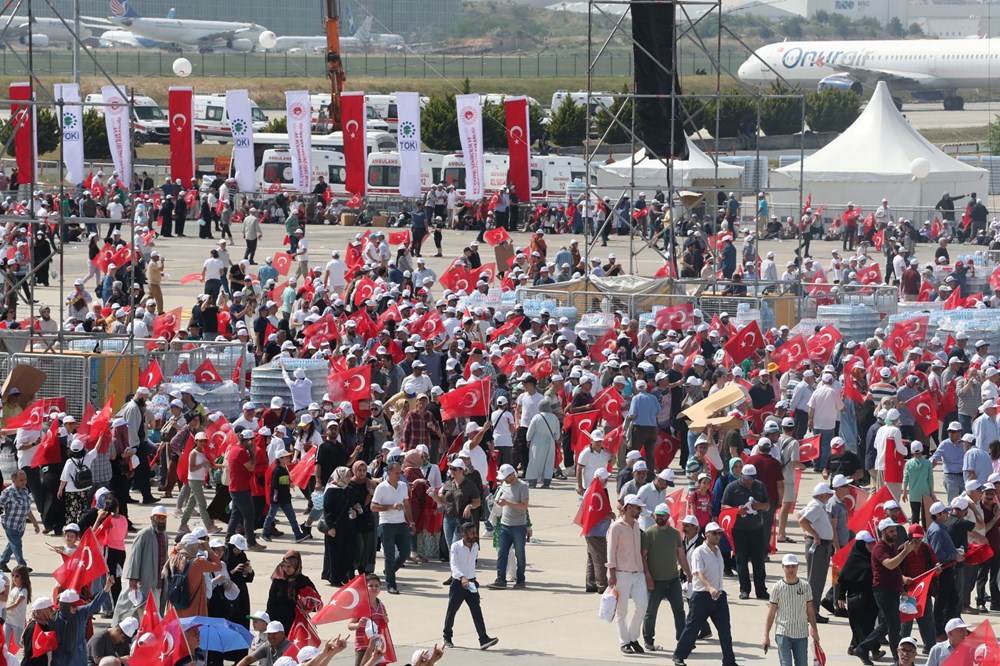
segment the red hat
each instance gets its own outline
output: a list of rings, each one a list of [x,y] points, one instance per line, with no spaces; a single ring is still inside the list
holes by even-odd
[[[908,533],[911,538],[923,538],[925,535],[924,531],[921,525],[917,524],[911,524],[908,528]]]

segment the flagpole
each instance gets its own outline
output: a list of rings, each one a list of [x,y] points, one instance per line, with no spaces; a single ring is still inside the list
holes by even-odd
[[[27,260],[30,268],[26,273],[25,280],[26,289],[30,295],[28,299],[29,311],[28,349],[33,352],[34,308],[35,300],[34,296],[35,272],[38,268],[34,263],[35,210],[34,205],[34,195],[37,184],[38,157],[37,152],[37,110],[35,106],[35,78],[33,63],[33,5],[32,0],[28,0],[27,4],[28,24],[28,63],[29,85],[29,104],[26,108],[30,115],[32,135],[30,139],[31,179],[29,202],[28,249],[29,256]]]
[[[59,327],[57,338],[60,350],[63,350],[65,318],[65,276],[64,253],[65,247],[64,243],[66,226],[67,221],[64,215],[65,187],[65,132],[63,128],[63,120],[65,108],[63,96],[60,94],[57,104],[58,115],[57,119],[60,130],[64,135],[60,143],[58,216],[59,242]]]

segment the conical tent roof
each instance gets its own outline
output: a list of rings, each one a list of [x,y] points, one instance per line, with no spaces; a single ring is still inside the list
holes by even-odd
[[[650,183],[663,187],[667,181],[667,167],[664,161],[648,157],[644,149],[640,149],[634,155],[607,165],[598,167],[598,185],[607,185],[622,186],[628,183],[632,173],[632,163],[635,162],[635,178],[636,186],[645,186]],[[672,160],[675,185],[685,185],[696,179],[714,178],[716,171],[716,162],[705,153],[688,137],[689,158],[685,160]],[[719,162],[718,167],[718,176],[721,180],[742,178],[743,167]]]

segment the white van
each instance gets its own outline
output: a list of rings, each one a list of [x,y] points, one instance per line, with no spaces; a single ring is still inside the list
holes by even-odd
[[[329,132],[329,108],[332,98],[330,93],[312,93],[310,97],[311,116],[314,132]],[[366,123],[368,131],[389,131],[389,127],[375,108],[367,103],[366,108]]]
[[[507,184],[507,177],[509,160],[506,154],[485,153],[484,158],[484,194],[488,197]],[[465,174],[465,164],[462,153],[445,155],[442,162],[442,180],[447,185],[454,185],[457,191],[464,195],[466,189]]]
[[[480,94],[481,103],[485,104],[487,102],[498,105],[503,105],[505,100],[510,97],[514,97],[519,95],[510,95],[491,93],[486,94]],[[527,101],[529,106],[536,107],[540,109],[543,107],[541,105],[534,97],[526,96]]]
[[[588,98],[588,91],[569,92],[563,89],[559,89],[553,94],[550,107],[550,113],[554,114],[564,101],[571,98],[577,106],[586,106]],[[614,94],[609,92],[598,92],[596,91],[590,94],[591,114],[595,114],[599,106],[609,110],[614,103]]]
[[[395,94],[370,94],[365,96],[366,104],[374,109],[385,122],[387,124],[389,132],[396,133],[398,126],[398,112]],[[429,97],[424,96],[420,96],[419,100],[421,109],[425,107],[429,101]]]
[[[279,149],[265,150],[262,163],[255,172],[256,188],[258,192],[271,193],[278,190],[289,191],[293,190],[293,174],[289,149]],[[311,175],[309,187],[310,191],[317,184],[319,176],[323,176],[330,187],[334,197],[343,197],[348,194],[345,187],[346,169],[343,154],[329,150],[319,150],[313,149],[311,160]]]
[[[585,179],[586,169],[585,161],[581,157],[561,156],[533,156],[529,164],[532,199],[546,199],[552,201],[562,200],[566,198],[567,187],[576,179]]]
[[[400,164],[399,152],[387,151],[369,154],[367,165],[367,193],[374,195],[390,195],[394,196],[399,194]],[[421,191],[425,193],[436,183],[440,182],[442,169],[443,155],[434,153],[421,153]]]
[[[254,141],[255,163],[259,165],[266,150],[277,148],[289,148],[288,134],[272,133],[254,134]],[[367,144],[367,153],[382,151],[391,151],[397,149],[397,140],[393,135],[383,131],[368,131],[366,136]],[[313,149],[322,149],[343,153],[343,132],[335,132],[328,134],[311,136],[311,144]]]
[[[136,144],[141,145],[145,143],[158,143],[169,144],[170,136],[169,120],[155,100],[148,96],[134,95],[132,120],[134,127],[134,135]],[[93,93],[86,96],[84,100],[85,111],[88,105],[103,116],[104,106],[93,106],[104,104],[102,93]],[[195,140],[200,143],[201,139],[199,133],[196,128],[195,135]]]
[[[201,139],[215,140],[222,144],[231,140],[232,136],[228,113],[226,107],[226,93],[216,93],[214,94],[194,94],[194,121],[196,130],[201,133]],[[254,132],[258,132],[264,129],[268,121],[263,111],[251,99],[251,124]]]

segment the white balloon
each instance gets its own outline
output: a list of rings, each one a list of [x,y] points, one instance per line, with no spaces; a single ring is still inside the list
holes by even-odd
[[[182,57],[176,59],[173,63],[172,67],[174,74],[180,77],[188,77],[192,72],[193,68],[191,62],[186,58]]]
[[[259,43],[262,48],[267,49],[272,49],[276,45],[277,35],[272,31],[263,31],[259,37]]]
[[[925,178],[930,174],[931,168],[931,164],[928,159],[921,157],[913,159],[910,166],[911,173],[915,179],[921,179]]]

